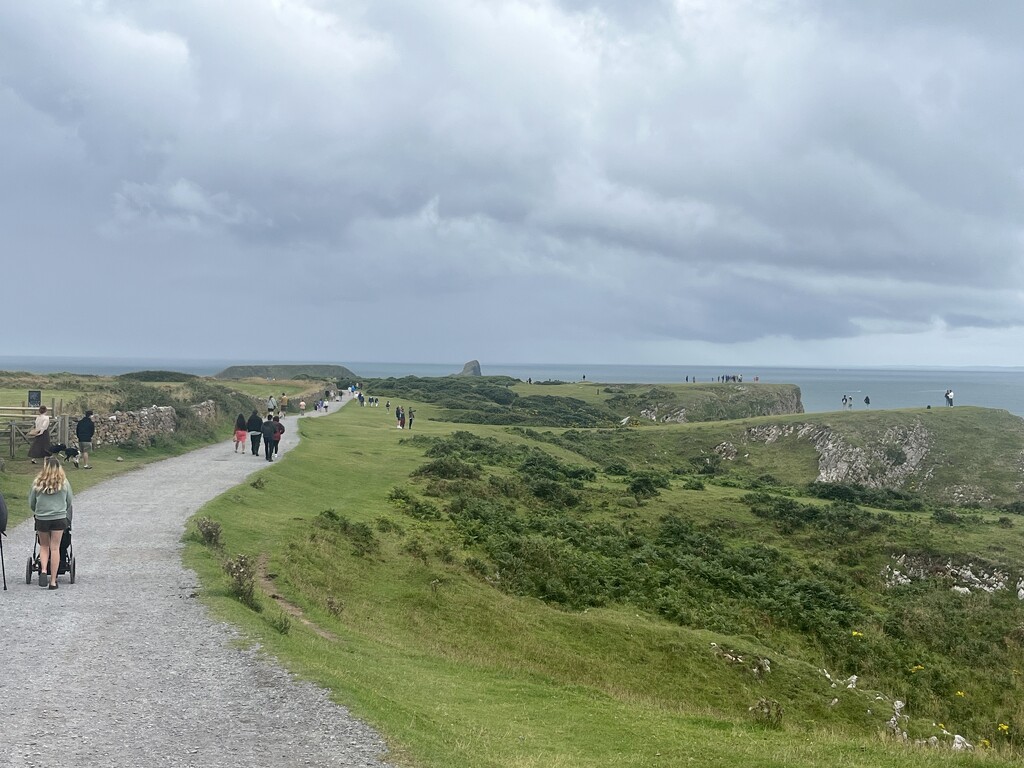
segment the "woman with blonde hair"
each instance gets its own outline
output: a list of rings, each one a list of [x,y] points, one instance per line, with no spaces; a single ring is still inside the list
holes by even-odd
[[[35,517],[35,525],[40,551],[40,566],[39,587],[47,586],[47,573],[49,573],[49,590],[58,589],[57,579],[60,562],[60,545],[67,522],[68,513],[72,506],[73,496],[71,487],[58,459],[52,456],[45,459],[43,467],[32,484],[29,496],[29,505]]]

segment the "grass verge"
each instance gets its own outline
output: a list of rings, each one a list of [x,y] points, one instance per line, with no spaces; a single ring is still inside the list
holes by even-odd
[[[301,422],[302,443],[283,461],[209,504],[200,512],[222,525],[221,548],[205,547],[196,533],[187,535],[186,563],[197,570],[205,586],[204,598],[216,615],[234,623],[294,672],[331,689],[336,698],[385,734],[395,762],[427,768],[446,766],[747,766],[1008,765],[997,750],[966,754],[896,745],[881,737],[892,707],[884,692],[832,686],[820,671],[821,658],[805,648],[798,656],[765,647],[754,636],[717,634],[673,624],[622,605],[572,611],[501,592],[485,579],[468,576],[458,542],[431,522],[406,515],[386,498],[426,461],[422,451],[383,409],[350,405],[334,416]],[[222,562],[240,553],[263,563],[263,610],[254,610],[235,599]],[[736,503],[742,490],[714,488],[695,514],[747,525],[751,516]],[[416,434],[448,435],[453,425],[433,420],[435,405],[408,403],[417,410]],[[781,724],[758,723],[747,710],[762,698],[782,703]],[[477,434],[516,443],[529,437],[497,427],[459,425]],[[751,673],[749,659],[771,654],[773,672],[761,678]],[[284,626],[272,604],[280,599],[305,619]],[[738,664],[712,650],[712,642],[749,660]],[[919,736],[929,735],[928,724],[918,723]]]

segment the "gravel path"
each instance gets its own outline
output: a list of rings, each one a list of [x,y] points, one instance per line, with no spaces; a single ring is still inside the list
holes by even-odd
[[[144,766],[201,766],[205,768],[269,766],[383,766],[384,743],[376,733],[333,702],[322,688],[298,681],[258,651],[237,648],[238,634],[229,626],[213,619],[194,596],[200,588],[195,574],[180,563],[184,522],[205,503],[268,465],[262,457],[233,453],[231,441],[143,467],[76,495],[74,541],[77,570],[74,586],[63,575],[57,592],[26,585],[24,575],[34,536],[30,520],[11,530],[4,544],[9,591],[0,593],[0,765],[12,768]],[[280,450],[283,454],[297,443],[296,417],[289,417]],[[113,461],[113,448],[101,450],[93,461]]]

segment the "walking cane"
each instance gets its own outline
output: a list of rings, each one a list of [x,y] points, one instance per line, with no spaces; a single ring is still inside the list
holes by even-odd
[[[8,521],[8,510],[4,498],[0,494],[0,571],[3,577],[3,591],[7,590],[5,569],[3,559],[3,547],[2,542],[5,535]]]

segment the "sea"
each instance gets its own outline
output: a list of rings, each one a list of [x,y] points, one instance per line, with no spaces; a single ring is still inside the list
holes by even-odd
[[[855,410],[867,408],[865,397],[870,399],[870,409],[945,407],[944,392],[952,388],[955,404],[1002,409],[1024,418],[1024,368],[852,368],[772,367],[591,364],[480,363],[483,375],[504,375],[524,380],[609,383],[656,383],[713,382],[721,376],[742,377],[743,383],[787,383],[799,386],[805,411],[816,413],[842,410],[842,396],[851,398]],[[102,375],[114,375],[141,370],[170,370],[210,376],[230,365],[252,364],[252,361],[43,357],[0,357],[0,370],[43,373],[66,372]],[[463,363],[343,362],[339,363],[363,378],[381,378],[411,376],[435,377],[460,373]]]

